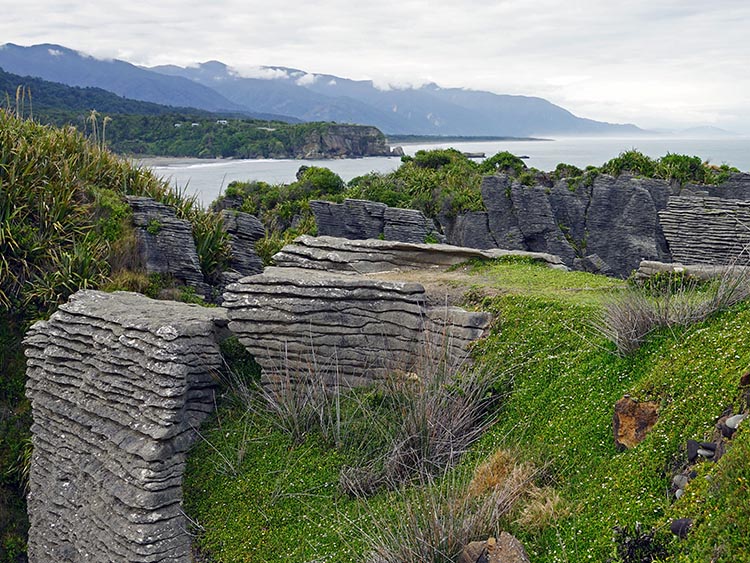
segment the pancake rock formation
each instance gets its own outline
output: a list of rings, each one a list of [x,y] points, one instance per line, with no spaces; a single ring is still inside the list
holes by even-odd
[[[188,563],[191,559],[187,521],[181,509],[183,475],[186,451],[197,438],[195,429],[213,408],[213,374],[221,365],[217,336],[226,324],[224,310],[149,299],[136,293],[79,291],[47,321],[39,321],[29,331],[25,340],[28,363],[27,395],[31,399],[33,446],[28,503],[30,526],[28,552],[30,563],[95,562],[163,562]]]

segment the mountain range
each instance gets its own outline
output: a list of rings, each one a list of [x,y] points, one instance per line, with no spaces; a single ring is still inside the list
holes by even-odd
[[[173,106],[192,107],[215,112],[241,113],[253,117],[292,121],[328,121],[374,125],[388,134],[487,136],[602,135],[637,135],[645,132],[635,126],[606,123],[578,117],[561,107],[539,97],[503,95],[482,91],[442,87],[430,84],[417,88],[380,88],[369,80],[352,80],[328,74],[311,74],[298,69],[271,66],[259,67],[244,75],[221,62],[211,61],[188,67],[170,65],[147,68],[119,60],[101,60],[58,45],[46,44],[24,47],[8,43],[0,47],[0,68],[16,74],[33,76],[73,86],[101,88],[128,98]]]

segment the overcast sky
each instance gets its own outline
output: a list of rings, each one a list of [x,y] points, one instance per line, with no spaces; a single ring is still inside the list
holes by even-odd
[[[130,0],[65,1],[27,0],[5,10],[0,20],[0,41],[20,44],[57,43],[98,57],[117,58],[138,64],[187,64],[216,59],[240,69],[272,64],[357,79],[371,79],[382,85],[419,85],[426,82],[504,93],[541,96],[583,117],[614,122],[630,122],[646,128],[710,125],[750,134],[750,3],[746,0],[493,0],[381,0],[365,2],[354,0]]]

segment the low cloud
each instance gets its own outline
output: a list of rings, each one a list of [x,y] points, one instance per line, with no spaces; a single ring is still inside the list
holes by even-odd
[[[249,78],[267,80],[288,79],[289,75],[286,70],[282,69],[259,66],[234,66],[230,68],[230,72],[241,78]]]
[[[303,74],[302,76],[296,79],[295,83],[300,86],[306,86],[314,84],[318,80],[318,76],[314,74]]]

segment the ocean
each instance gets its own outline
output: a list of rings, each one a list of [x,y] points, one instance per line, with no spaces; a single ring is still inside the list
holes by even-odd
[[[636,149],[652,157],[659,157],[669,153],[695,155],[714,164],[728,164],[744,171],[750,171],[750,138],[692,139],[651,137],[642,139],[590,138],[567,138],[539,141],[511,141],[455,142],[402,145],[406,154],[413,155],[417,150],[453,147],[463,152],[484,153],[488,157],[505,150],[524,158],[528,166],[547,171],[553,170],[559,162],[563,162],[583,168],[588,165],[600,165],[626,150]],[[318,160],[278,160],[258,159],[254,160],[150,159],[140,161],[141,165],[149,167],[157,174],[189,194],[195,194],[205,206],[219,196],[232,181],[260,180],[270,183],[287,183],[295,180],[295,174],[301,165],[329,167],[346,181],[372,171],[389,172],[401,165],[398,157],[374,157],[354,159]]]

